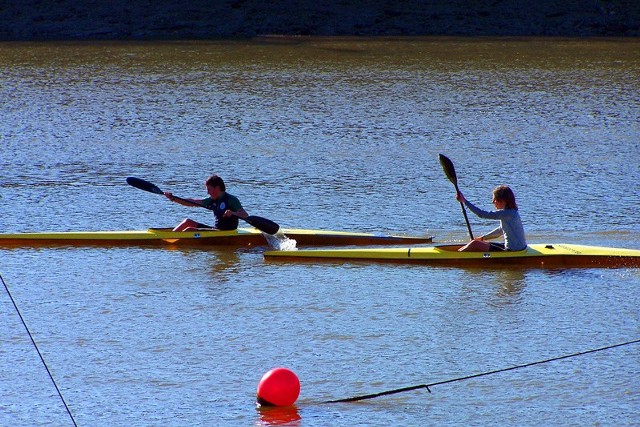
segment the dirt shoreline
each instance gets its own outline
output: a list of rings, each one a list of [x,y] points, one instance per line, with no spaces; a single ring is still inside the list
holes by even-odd
[[[6,0],[0,2],[0,40],[158,40],[248,38],[263,35],[354,36],[543,36],[570,37],[640,37],[640,1],[634,0],[467,0],[396,0],[392,1],[374,0],[358,2],[346,0],[272,0],[224,0],[216,1],[194,0],[113,0],[108,2],[96,0]]]

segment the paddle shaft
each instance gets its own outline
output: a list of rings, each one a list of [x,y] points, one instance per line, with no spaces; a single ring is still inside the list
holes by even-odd
[[[466,210],[462,201],[460,201],[461,208],[463,213],[466,224],[470,238],[471,238],[472,241],[474,238],[470,225],[470,224]],[[454,184],[457,194],[460,194],[459,188],[458,188],[457,184]]]

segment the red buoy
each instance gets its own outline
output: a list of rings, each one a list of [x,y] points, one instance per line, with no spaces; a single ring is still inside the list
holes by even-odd
[[[280,367],[275,368],[264,374],[258,385],[257,392],[257,403],[261,405],[270,406],[289,406],[294,404],[298,397],[300,392],[300,383],[296,374],[287,368]]]

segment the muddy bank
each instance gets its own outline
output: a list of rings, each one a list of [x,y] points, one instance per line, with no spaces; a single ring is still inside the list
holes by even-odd
[[[634,0],[479,0],[475,1],[445,0],[368,1],[326,0],[285,0],[281,1],[247,0],[206,1],[202,0],[114,0],[110,1],[84,0],[57,1],[53,0],[6,0],[0,3],[0,40],[52,40],[195,39],[240,38],[274,34],[295,35],[417,36],[422,35],[457,36],[556,36],[579,37],[604,36],[640,36],[640,1]]]

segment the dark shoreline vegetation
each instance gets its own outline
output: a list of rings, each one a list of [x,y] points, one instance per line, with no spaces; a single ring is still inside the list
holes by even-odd
[[[582,37],[640,37],[640,0],[466,0],[397,0],[393,1],[373,0],[359,2],[344,0],[273,0],[224,0],[216,1],[194,0],[114,0],[110,1],[88,0],[6,0],[0,3],[0,41],[91,40],[203,40],[233,38],[249,38],[264,35],[303,36],[517,36]]]

